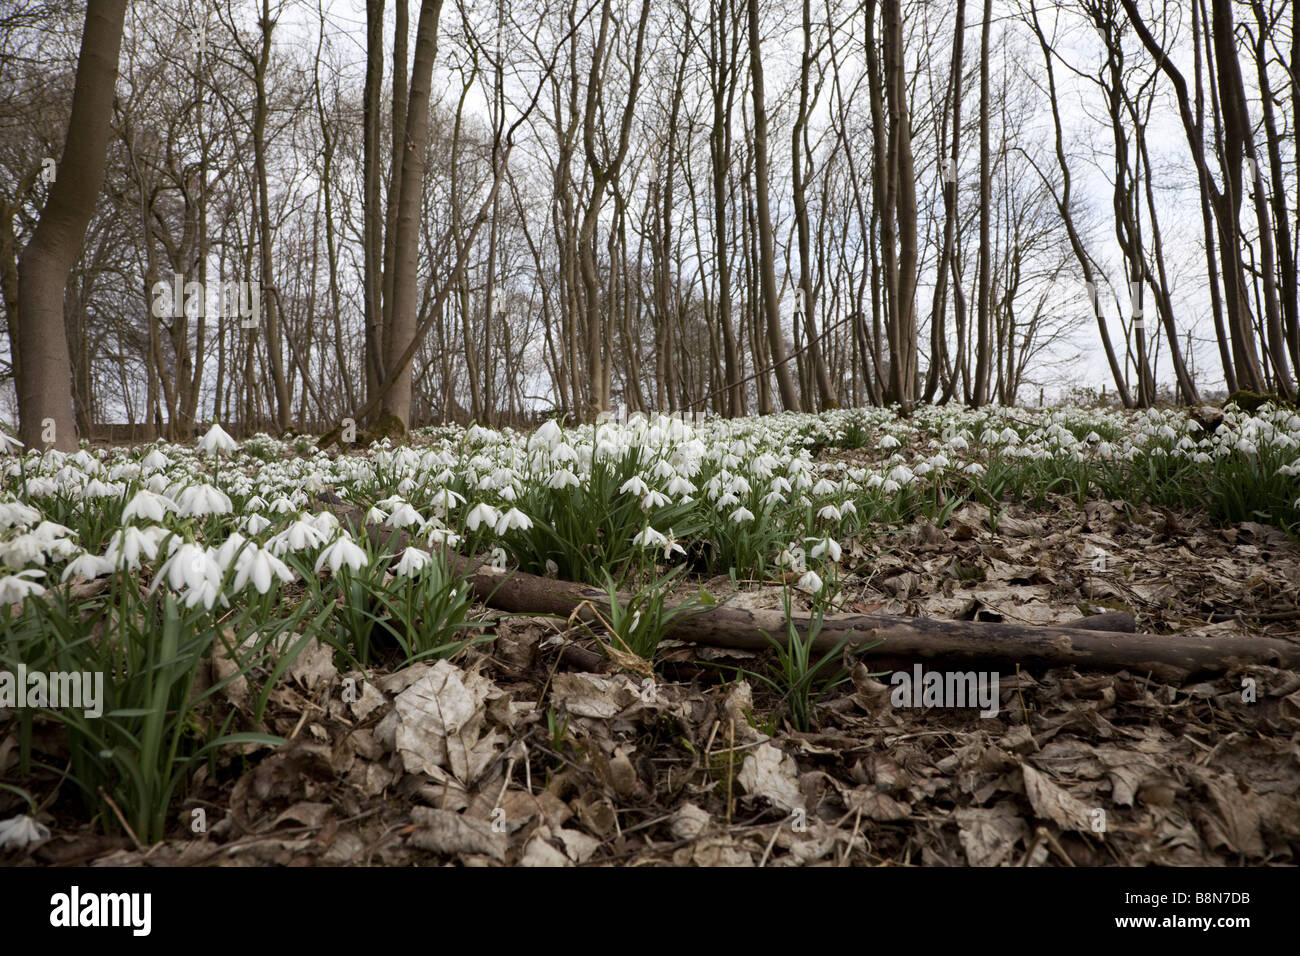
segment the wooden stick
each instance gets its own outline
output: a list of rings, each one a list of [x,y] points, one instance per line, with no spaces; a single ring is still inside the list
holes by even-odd
[[[812,644],[815,651],[825,653],[847,640],[862,656],[889,668],[921,662],[936,665],[936,669],[964,669],[977,665],[1010,669],[1072,666],[1105,670],[1127,670],[1177,682],[1195,675],[1220,673],[1254,663],[1300,670],[1300,644],[1270,638],[1148,634],[1096,629],[1100,627],[1132,629],[1132,617],[1124,613],[1093,616],[1067,626],[1040,627],[1001,622],[953,621],[874,614],[825,614]],[[595,612],[580,605],[608,606],[608,596],[602,589],[515,571],[499,572],[447,549],[444,556],[449,566],[467,577],[477,596],[491,607],[504,611],[579,617],[594,622]],[[716,604],[675,617],[665,632],[674,639],[720,647],[761,650],[772,646],[766,635],[784,642],[788,631],[784,611],[746,609]],[[405,532],[364,524],[362,509],[322,496],[321,503],[358,532],[364,529],[378,549],[396,554],[411,540]],[[806,637],[812,622],[808,614],[791,614],[796,632]]]

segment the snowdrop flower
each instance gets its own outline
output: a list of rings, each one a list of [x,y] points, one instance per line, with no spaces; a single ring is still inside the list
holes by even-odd
[[[236,562],[236,573],[231,589],[236,592],[242,591],[250,581],[259,594],[267,594],[275,578],[285,583],[291,582],[295,577],[294,572],[283,562],[266,549],[254,546],[241,552]]]
[[[277,556],[282,556],[287,552],[295,552],[318,547],[326,540],[324,533],[319,529],[305,516],[299,516],[288,528],[274,536],[268,541],[267,546]]]
[[[444,487],[434,494],[429,503],[435,514],[445,517],[449,510],[464,502],[464,498],[460,495]]]
[[[369,524],[382,524],[388,517],[388,513],[377,505],[370,508],[367,512],[364,518],[364,523]]]
[[[168,534],[166,529],[156,526],[141,529],[134,526],[128,526],[115,532],[111,537],[104,557],[111,562],[114,568],[124,568],[134,570],[140,567],[142,555],[145,560],[156,559],[159,542]]]
[[[292,513],[298,510],[298,506],[286,496],[280,496],[270,503],[269,508],[272,512],[279,514],[285,514]]]
[[[28,526],[38,521],[41,516],[40,511],[33,507],[18,501],[0,503],[0,529],[16,526]]]
[[[23,448],[24,444],[20,441],[2,430],[0,430],[0,454],[19,453],[19,449]]]
[[[517,509],[512,507],[500,517],[495,527],[496,535],[503,535],[508,531],[513,529],[526,530],[532,528],[532,521],[527,515]]]
[[[176,547],[169,558],[160,566],[152,587],[165,580],[173,590],[179,591],[183,589],[202,589],[205,585],[214,580],[219,585],[222,575],[222,570],[220,566],[205,549],[193,543],[185,542]]]
[[[210,429],[198,443],[198,450],[204,454],[232,454],[237,448],[237,444],[232,437],[223,430],[220,425],[214,422]]]
[[[394,569],[396,575],[409,577],[417,573],[433,560],[429,553],[413,547],[407,547],[402,553],[401,557]]]
[[[820,519],[837,522],[842,521],[842,515],[840,509],[834,505],[826,505],[819,510],[818,515]]]
[[[364,549],[357,545],[346,535],[341,535],[322,551],[315,564],[315,571],[319,573],[324,566],[328,565],[332,574],[337,574],[344,565],[355,571],[368,564],[368,557]]]
[[[647,525],[632,540],[633,545],[646,548],[657,548],[665,546],[667,542],[666,536]]]
[[[253,514],[240,519],[236,523],[236,527],[246,532],[251,535],[258,535],[271,524],[270,520],[259,514]]]
[[[424,524],[424,518],[409,504],[403,503],[394,510],[385,523],[388,527],[400,529],[413,525],[420,525]]]
[[[883,481],[881,487],[884,492],[891,494],[898,492],[901,488],[900,483],[892,478],[890,478]]]
[[[729,520],[737,524],[754,520],[754,514],[746,508],[742,506],[733,511],[729,517]]]
[[[638,475],[634,475],[623,484],[618,491],[622,494],[632,494],[638,496],[643,496],[650,490],[642,478]]]
[[[29,595],[38,596],[45,592],[45,588],[34,580],[28,580],[43,576],[45,572],[34,569],[29,569],[4,577],[0,577],[0,605],[15,603],[24,599]]]
[[[839,562],[842,552],[840,545],[833,539],[828,537],[822,539],[812,548],[810,553],[813,558],[820,558],[826,554],[833,562]]]
[[[488,504],[480,502],[473,507],[467,515],[466,522],[468,529],[472,531],[477,531],[481,525],[486,525],[490,528],[494,528],[500,519],[500,514],[495,508]]]
[[[879,447],[884,450],[891,450],[900,446],[900,441],[891,434],[887,434],[880,440]]]
[[[537,429],[529,439],[527,445],[530,451],[539,448],[554,448],[562,439],[562,432],[557,422],[551,418]]]
[[[809,570],[802,575],[797,583],[799,587],[815,594],[820,593],[823,587],[823,580],[817,575],[815,571]]]
[[[164,495],[158,494],[147,489],[140,489],[127,504],[122,513],[122,521],[126,522],[141,517],[153,522],[162,522],[167,511],[177,511],[177,503]]]
[[[420,534],[428,543],[431,547],[436,545],[448,548],[454,548],[458,546],[461,540],[460,536],[448,529],[435,526],[431,527],[427,526],[420,530]]]
[[[685,478],[679,475],[675,475],[667,483],[664,490],[668,495],[673,496],[688,494],[692,494],[697,490],[695,485]]]
[[[339,520],[333,513],[326,511],[322,511],[313,516],[306,519],[319,531],[324,535],[325,539],[332,537],[341,527]]]
[[[186,488],[181,494],[177,502],[178,512],[181,516],[201,516],[211,514],[228,514],[234,509],[229,497],[219,489],[209,484],[201,484]]]
[[[576,487],[580,485],[580,481],[576,475],[567,468],[560,468],[549,477],[546,483],[548,488],[555,490],[561,490],[567,487]]]
[[[79,576],[89,581],[112,572],[114,568],[112,562],[105,558],[86,552],[69,562],[61,576],[61,581],[66,582],[74,576]]]
[[[153,471],[161,471],[170,466],[171,462],[169,458],[160,450],[154,447],[141,461],[141,467]]]
[[[47,840],[51,834],[47,828],[25,813],[0,821],[0,851],[8,849],[20,849]],[[4,439],[4,434],[0,431],[0,439]]]
[[[643,509],[659,508],[671,503],[669,498],[657,490],[652,489],[641,498],[641,505]]]

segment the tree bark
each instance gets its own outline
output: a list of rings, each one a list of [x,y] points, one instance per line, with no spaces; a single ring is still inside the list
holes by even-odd
[[[126,0],[88,0],[64,153],[39,223],[19,262],[18,353],[23,378],[18,382],[20,439],[29,446],[49,445],[59,450],[74,451],[78,445],[71,390],[71,363],[64,328],[64,293],[70,270],[78,257],[103,181],[125,14]],[[49,442],[46,421],[54,428]]]

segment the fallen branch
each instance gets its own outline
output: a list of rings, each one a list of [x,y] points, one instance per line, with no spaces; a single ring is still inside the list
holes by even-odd
[[[813,647],[819,651],[831,650],[846,638],[851,646],[874,645],[861,650],[862,656],[889,668],[925,661],[945,670],[979,665],[1015,668],[1072,666],[1105,670],[1127,670],[1177,682],[1193,675],[1220,673],[1253,663],[1300,670],[1300,645],[1277,639],[1131,633],[1132,617],[1122,613],[1096,616],[1068,626],[1049,627],[975,621],[950,621],[877,614],[825,614]],[[445,557],[451,567],[467,576],[477,596],[489,606],[503,611],[578,617],[594,622],[595,612],[580,605],[608,606],[608,595],[602,589],[515,571],[501,572],[448,550]],[[665,631],[673,639],[719,647],[760,650],[770,647],[766,634],[783,641],[788,629],[783,610],[754,610],[717,605],[677,616]],[[356,532],[365,531],[377,548],[396,554],[410,542],[407,533],[364,524],[362,510],[332,497],[320,496],[318,507],[328,508]],[[810,615],[792,614],[792,622],[800,634],[808,634]]]

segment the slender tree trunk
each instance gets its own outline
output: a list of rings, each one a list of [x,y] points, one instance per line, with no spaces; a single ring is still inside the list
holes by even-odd
[[[71,393],[71,363],[64,328],[64,292],[70,271],[80,251],[103,180],[127,0],[88,0],[64,153],[45,208],[18,265],[19,292],[17,349],[23,375],[18,384],[20,439],[30,446],[49,446],[66,451],[77,449],[77,437]]]

